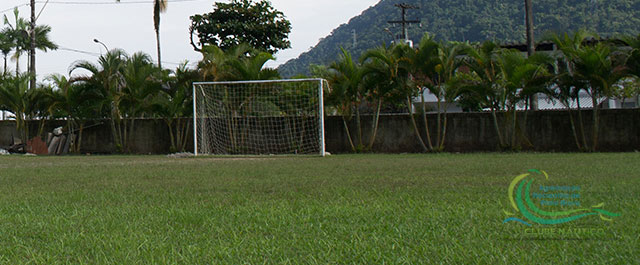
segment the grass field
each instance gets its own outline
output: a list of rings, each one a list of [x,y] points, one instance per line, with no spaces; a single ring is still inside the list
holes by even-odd
[[[413,264],[440,263],[444,264],[557,263],[640,264],[640,154],[524,154],[359,155],[338,155],[329,157],[227,158],[197,158],[175,159],[160,156],[0,157],[0,262],[8,264],[53,264],[57,263],[112,264],[154,263],[159,264]],[[524,224],[502,222],[509,207],[507,191],[511,179],[529,169],[544,169],[556,184],[580,185],[583,205],[605,204],[604,209],[622,214],[610,223],[594,216],[553,228],[600,228],[606,231],[596,235],[562,236],[547,234],[526,234]]]

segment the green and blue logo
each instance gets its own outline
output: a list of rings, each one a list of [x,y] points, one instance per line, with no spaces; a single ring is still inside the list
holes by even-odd
[[[547,225],[553,225],[571,222],[579,219],[597,215],[601,219],[605,221],[612,222],[614,217],[620,216],[620,214],[610,212],[602,209],[604,202],[587,208],[583,207],[580,202],[581,194],[581,186],[553,186],[545,185],[541,183],[536,191],[532,192],[532,186],[538,179],[549,180],[549,175],[544,171],[532,169],[527,173],[518,176],[514,178],[509,187],[508,192],[510,204],[515,212],[503,210],[507,217],[502,223],[514,222],[518,222],[531,227],[533,223]],[[576,209],[559,211],[548,211],[541,209],[538,205],[542,207],[547,206],[560,206],[564,208],[574,207]],[[537,198],[537,204],[532,200]]]

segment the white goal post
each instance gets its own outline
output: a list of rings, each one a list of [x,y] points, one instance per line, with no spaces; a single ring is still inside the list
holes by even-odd
[[[211,82],[197,82],[193,84],[194,155],[275,155],[314,154],[325,155],[323,91],[327,83],[325,79],[287,79],[283,80],[235,81]]]

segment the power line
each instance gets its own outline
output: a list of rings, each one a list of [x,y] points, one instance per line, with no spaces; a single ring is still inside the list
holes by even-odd
[[[151,4],[155,1],[143,0],[138,1],[120,2],[111,1],[107,2],[103,1],[97,2],[92,2],[70,1],[36,1],[36,4],[49,4],[72,5],[106,5],[139,4]],[[27,2],[26,4],[22,4],[6,9],[0,10],[0,14],[8,12],[14,10],[15,8],[19,8],[30,5]],[[202,1],[206,1],[204,0],[167,0],[167,2],[172,3],[193,2]]]
[[[58,49],[61,50],[65,51],[78,53],[92,56],[97,57],[103,56],[101,55],[103,54],[93,52],[76,49],[59,46]],[[162,63],[167,64],[176,65],[180,65],[183,63],[181,63],[162,61]],[[192,62],[188,64],[193,64],[197,62]]]

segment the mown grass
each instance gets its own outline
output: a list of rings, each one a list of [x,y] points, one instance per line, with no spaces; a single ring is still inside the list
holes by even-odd
[[[8,264],[35,263],[122,264],[145,263],[168,264],[404,264],[487,264],[510,263],[532,264],[549,263],[639,264],[640,258],[640,154],[524,154],[360,155],[341,155],[328,157],[276,158],[200,158],[174,159],[157,156],[26,157],[12,156],[0,157],[0,262]],[[515,223],[502,224],[508,209],[507,188],[513,177],[533,168],[545,170],[556,183],[582,186],[582,204],[594,205],[604,201],[606,210],[623,214],[610,223],[594,218],[585,218],[564,227],[595,227],[607,229],[604,235],[588,236],[528,236],[521,234],[525,226]]]

